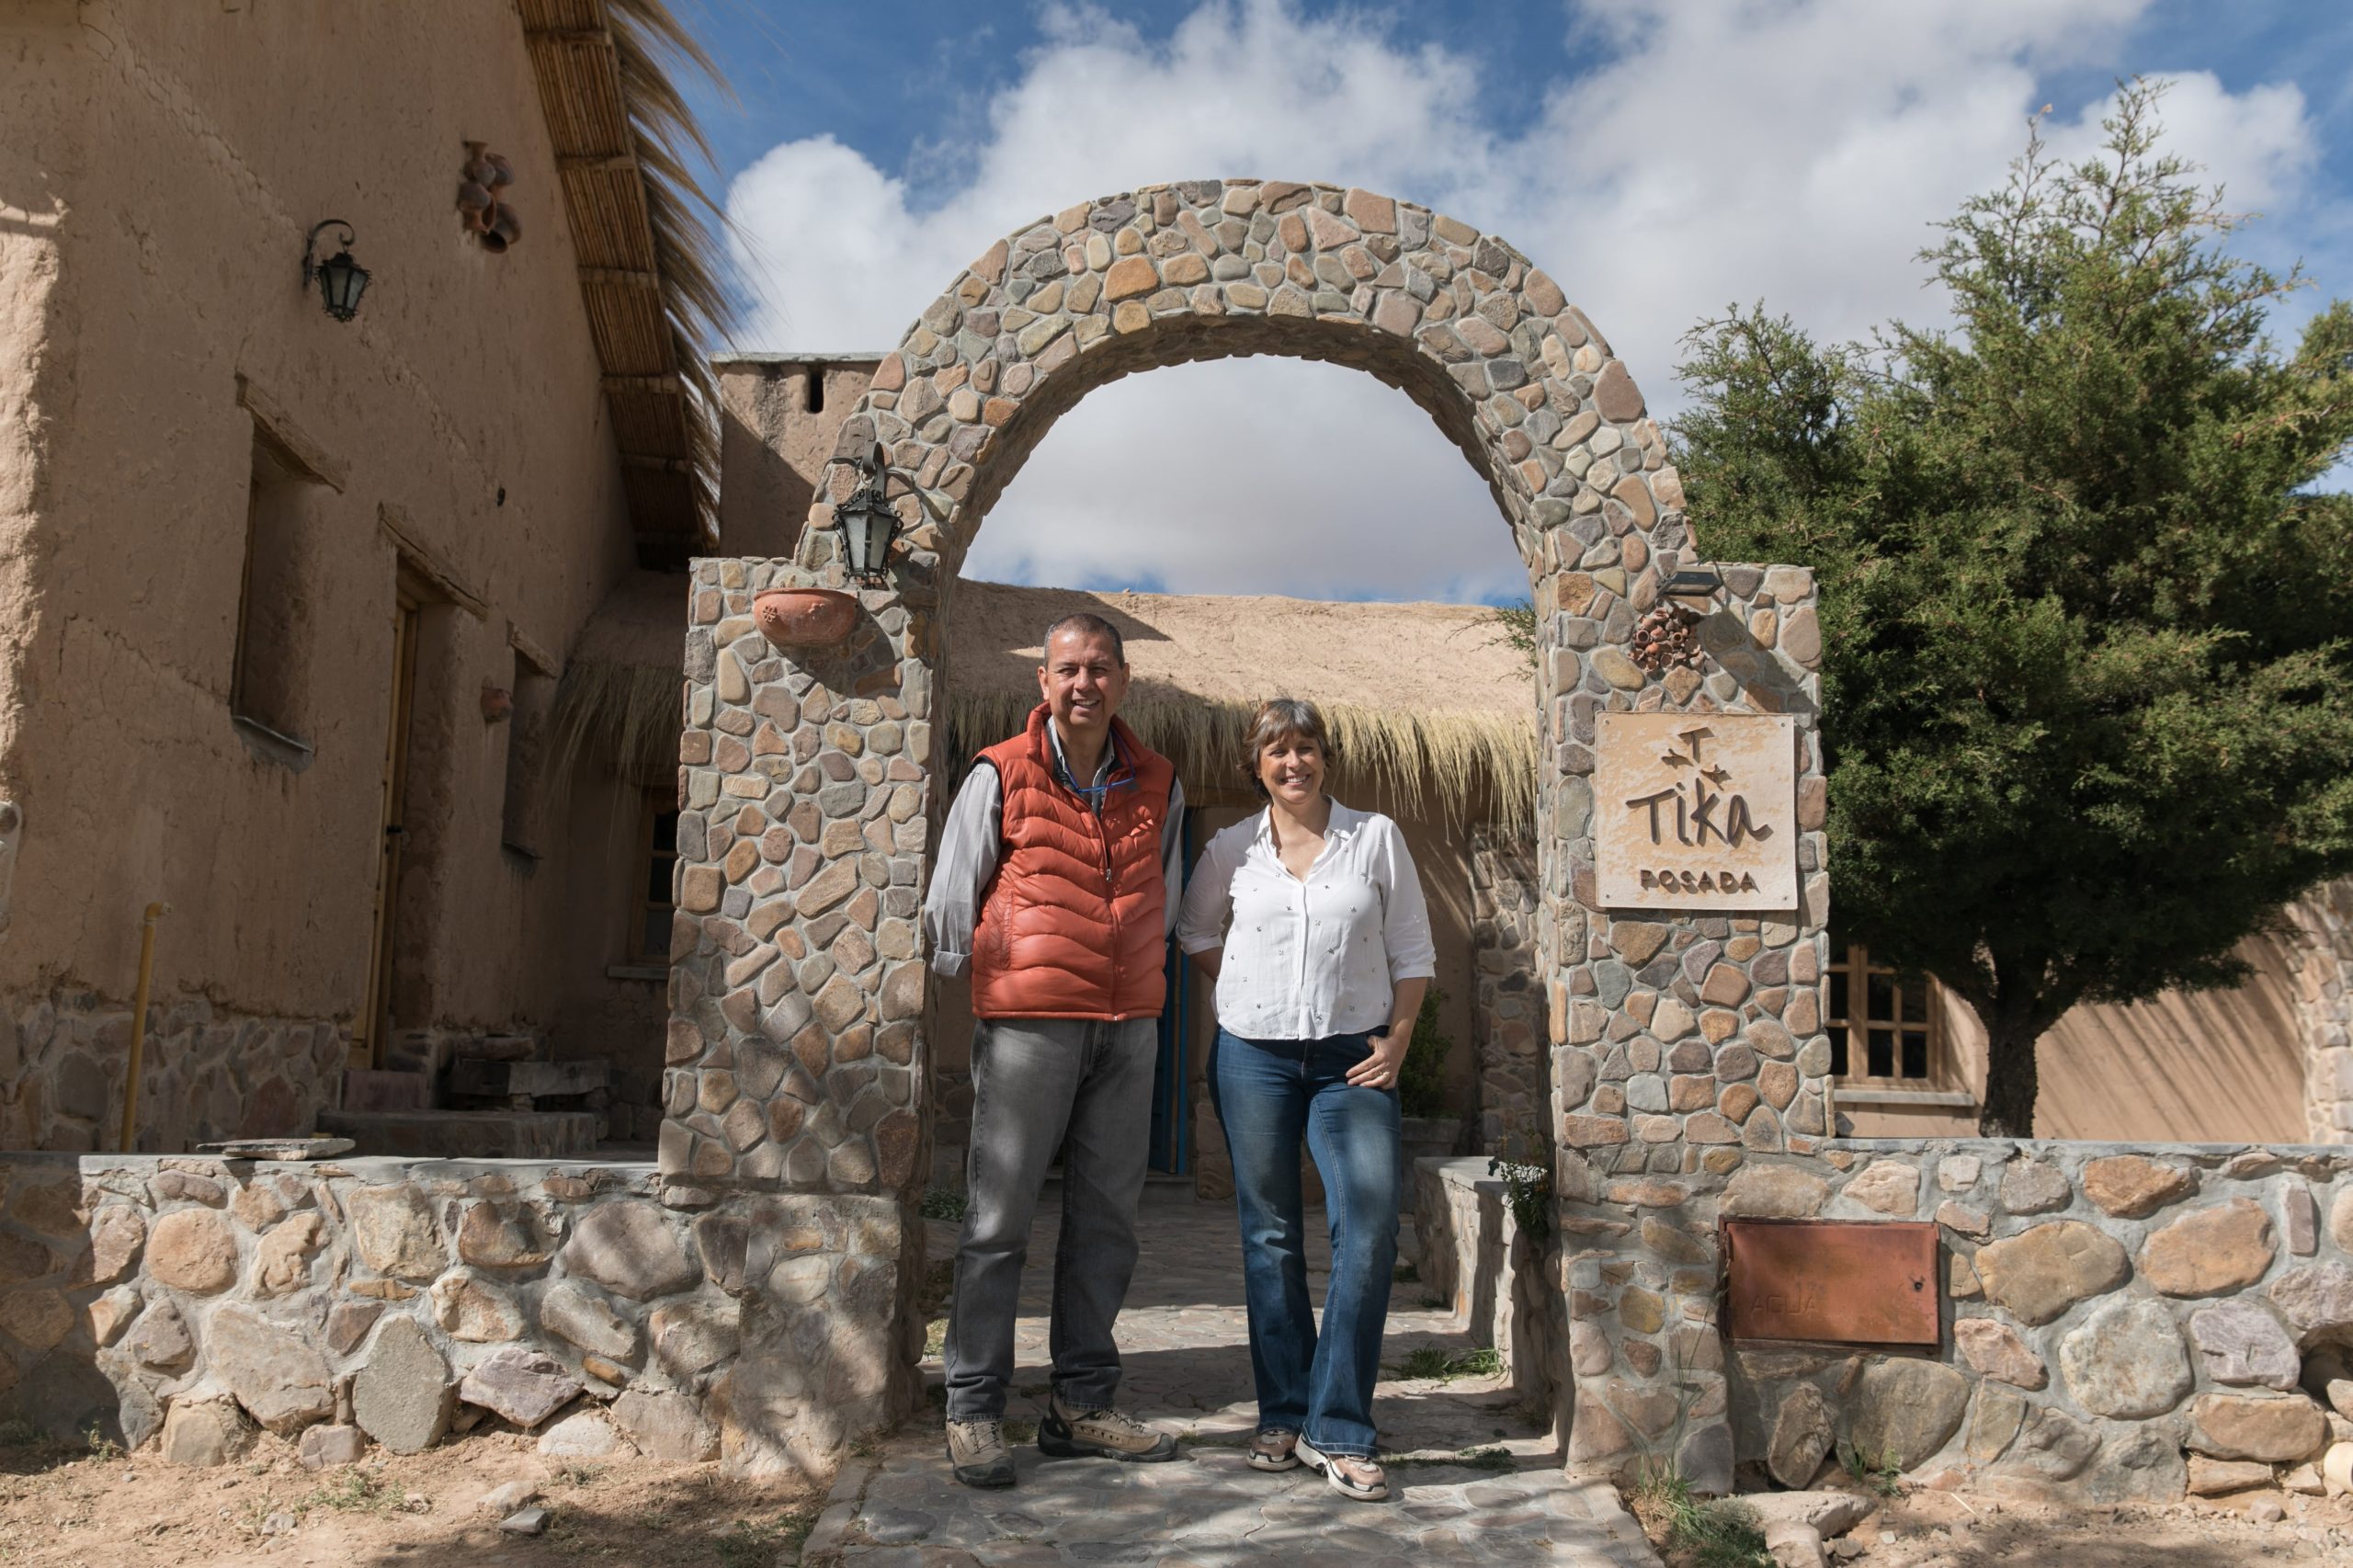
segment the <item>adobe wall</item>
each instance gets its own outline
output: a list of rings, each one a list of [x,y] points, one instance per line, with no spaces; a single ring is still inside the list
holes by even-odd
[[[134,1449],[154,1440],[166,1462],[210,1466],[240,1459],[259,1427],[351,1463],[370,1445],[404,1454],[471,1432],[521,1432],[557,1454],[608,1443],[668,1460],[720,1460],[730,1472],[806,1482],[829,1476],[842,1448],[899,1415],[897,1368],[920,1348],[894,1339],[892,1309],[903,1276],[919,1267],[921,1236],[886,1199],[781,1195],[686,1210],[665,1199],[651,1165],[369,1160],[303,1164],[145,1156],[15,1155],[0,1166],[0,1419],[22,1419],[53,1437],[78,1441],[94,1430]]]
[[[0,223],[6,461],[0,500],[0,795],[22,811],[0,961],[0,1142],[75,1148],[110,1141],[144,904],[172,906],[157,933],[154,996],[173,1040],[149,1057],[154,1129],[179,1105],[183,1137],[298,1131],[333,1096],[338,1064],[316,1031],[349,1031],[365,988],[389,699],[397,529],[460,600],[426,608],[397,1018],[404,1027],[454,1032],[514,1029],[547,1017],[565,926],[562,878],[500,851],[506,724],[484,721],[481,688],[514,685],[517,637],[560,657],[588,612],[631,563],[629,523],[536,83],[513,15],[470,5],[360,8],[323,31],[287,8],[102,0],[13,7],[0,28],[0,101],[10,105],[4,199],[21,218]],[[252,441],[258,417],[327,482],[306,487],[296,598],[303,650],[295,709],[307,762],[256,745],[228,717]],[[467,139],[484,141],[514,161],[523,242],[498,256],[461,232],[453,199]],[[297,280],[306,232],[324,217],[348,219],[373,281],[355,323],[335,324]],[[241,1033],[226,1054],[179,1050],[195,1021]]]
[[[2327,1126],[2334,1084],[2325,1047],[2314,1049],[2300,987],[2325,979],[2343,993],[2343,959],[2302,944],[2293,933],[2263,933],[2241,942],[2235,952],[2253,971],[2246,982],[2228,990],[2195,993],[2167,992],[2141,1004],[2081,1004],[2063,1016],[2039,1044],[2040,1089],[2036,1114],[2037,1137],[2111,1142],[2336,1141],[2344,1131]],[[1966,1092],[1969,1105],[1904,1108],[1869,1104],[1842,1088],[1838,1110],[1855,1136],[1908,1138],[1973,1137],[1984,1075],[1986,1037],[1969,1005],[1943,992],[1944,1071],[1927,1089]],[[2326,891],[2317,890],[2282,913],[2291,917]]]
[[[790,555],[834,451],[837,429],[870,382],[881,356],[871,354],[822,358],[773,354],[722,354],[711,358],[720,393],[722,486],[720,524],[722,552],[745,557]]]

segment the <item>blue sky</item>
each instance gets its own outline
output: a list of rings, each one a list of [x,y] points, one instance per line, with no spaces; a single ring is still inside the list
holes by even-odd
[[[1675,406],[1675,337],[1702,313],[1759,297],[1829,337],[1938,312],[1910,257],[1961,197],[1998,180],[2030,111],[2049,104],[2048,135],[2063,151],[2089,146],[2116,77],[2135,72],[2178,78],[2165,108],[2174,143],[2264,215],[2239,245],[2268,263],[2302,260],[2317,286],[2280,314],[2283,334],[2324,298],[2353,294],[2353,5],[2237,0],[1622,0],[1609,6],[1480,0],[1382,7],[1286,0],[974,6],[913,0],[873,6],[676,0],[731,79],[735,98],[699,100],[737,240],[745,347],[826,351],[886,347],[966,259],[1035,214],[1153,179],[1236,174],[1346,180],[1425,201],[1506,236],[1545,266],[1611,336],[1659,411]],[[966,571],[1017,581],[1347,597],[1490,599],[1522,594],[1526,582],[1483,485],[1403,395],[1335,368],[1254,359],[1154,372],[1097,392],[1056,426],[984,524]]]

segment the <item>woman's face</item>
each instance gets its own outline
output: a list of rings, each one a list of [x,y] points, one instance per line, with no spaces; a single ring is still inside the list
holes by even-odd
[[[1311,804],[1322,791],[1325,763],[1322,746],[1313,739],[1294,734],[1279,738],[1261,749],[1256,761],[1257,779],[1271,798],[1294,808]]]

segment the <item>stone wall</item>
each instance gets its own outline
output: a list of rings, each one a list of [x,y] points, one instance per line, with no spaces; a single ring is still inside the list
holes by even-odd
[[[1572,1400],[1566,1304],[1558,1288],[1559,1260],[1548,1238],[1530,1237],[1518,1227],[1502,1182],[1488,1176],[1486,1158],[1424,1158],[1414,1163],[1412,1187],[1414,1261],[1423,1290],[1449,1305],[1474,1339],[1497,1351],[1514,1391],[1529,1409],[1550,1413],[1559,1439],[1568,1437],[1564,1414]]]
[[[1699,1278],[1715,1276],[1717,1220],[1735,1216],[1936,1221],[1942,1240],[1942,1346],[1934,1356],[1879,1355],[1822,1347],[1723,1346],[1710,1317],[1688,1305],[1671,1311],[1658,1279],[1636,1275],[1603,1294],[1614,1253],[1573,1255],[1572,1340],[1581,1431],[1604,1418],[1623,1425],[1637,1450],[1659,1446],[1674,1429],[1677,1405],[1612,1376],[1615,1366],[1677,1360],[1699,1371],[1698,1404],[1730,1409],[1733,1450],[1696,1455],[1718,1467],[1694,1480],[1722,1489],[1735,1460],[1788,1486],[1808,1484],[1836,1443],[1848,1444],[1868,1463],[2026,1495],[2107,1501],[2319,1482],[2299,1471],[2353,1434],[2353,1423],[2325,1403],[2353,1348],[2353,1157],[2342,1149],[1873,1140],[1826,1144],[1819,1160],[1746,1158],[1723,1179],[1639,1176],[1608,1182],[1602,1208],[1574,1205],[1574,1233],[1587,1238],[1630,1228]]]
[[[1514,1139],[1529,1155],[1544,1147],[1548,1091],[1540,999],[1535,988],[1539,892],[1533,846],[1525,835],[1483,826],[1471,831],[1470,848],[1473,962],[1472,1029],[1476,1065],[1475,1096],[1477,1148],[1493,1152]]]
[[[276,1164],[174,1157],[12,1154],[0,1168],[0,1412],[65,1437],[97,1429],[134,1449],[155,1439],[173,1462],[213,1464],[240,1454],[260,1426],[299,1442],[309,1459],[348,1460],[370,1442],[404,1454],[484,1425],[537,1434],[552,1453],[642,1452],[666,1460],[721,1459],[737,1473],[824,1476],[847,1443],[892,1421],[905,1408],[918,1347],[897,1308],[905,1281],[921,1275],[921,1233],[888,1198],[741,1195],[688,1210],[668,1204],[654,1167],[508,1161]]]
[[[2317,886],[2284,911],[2292,938],[2293,982],[2306,1051],[2306,1105],[2309,1136],[2319,1142],[2353,1142],[2353,878]]]
[[[179,1150],[200,1142],[308,1131],[318,1109],[335,1105],[352,1040],[347,1023],[241,1017],[195,996],[151,1007],[143,1051],[137,1142],[142,1150]],[[84,1151],[119,1146],[132,1009],[87,992],[59,991],[14,1009],[0,998],[0,1149]]]

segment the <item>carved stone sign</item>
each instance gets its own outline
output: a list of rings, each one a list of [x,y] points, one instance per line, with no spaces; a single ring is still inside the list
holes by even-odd
[[[1597,717],[1594,838],[1598,898],[1603,907],[1761,911],[1794,909],[1798,905],[1795,721],[1786,716],[1611,712]]]

